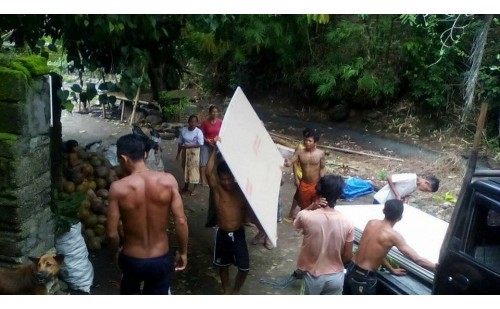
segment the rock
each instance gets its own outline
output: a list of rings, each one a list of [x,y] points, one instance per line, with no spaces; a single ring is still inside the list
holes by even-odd
[[[162,123],[163,120],[162,117],[155,114],[149,114],[145,119],[146,123],[148,123],[152,125],[156,125]]]

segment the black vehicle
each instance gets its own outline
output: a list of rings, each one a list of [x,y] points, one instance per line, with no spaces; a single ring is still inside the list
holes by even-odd
[[[500,294],[500,171],[479,171],[474,174],[475,178],[467,188],[461,204],[456,216],[453,224],[450,223],[449,232],[450,236],[443,244],[438,268],[434,279],[433,294]]]

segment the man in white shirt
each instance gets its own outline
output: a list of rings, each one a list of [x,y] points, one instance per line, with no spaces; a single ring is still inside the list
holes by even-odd
[[[439,180],[434,176],[419,176],[414,173],[402,173],[400,174],[396,174],[390,175],[387,179],[387,184],[374,195],[374,204],[385,204],[386,201],[392,199],[397,199],[403,201],[404,203],[408,203],[410,195],[417,189],[424,192],[436,192],[439,187]]]

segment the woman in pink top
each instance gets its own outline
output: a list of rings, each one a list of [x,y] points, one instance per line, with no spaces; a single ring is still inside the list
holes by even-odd
[[[214,149],[215,143],[215,139],[219,134],[222,124],[222,120],[219,118],[220,112],[218,107],[214,105],[210,105],[209,110],[209,115],[207,119],[203,121],[200,127],[203,133],[204,137],[204,143],[200,151],[200,173],[202,177],[201,180],[202,185],[206,186],[207,182],[205,174],[205,168],[211,153]]]

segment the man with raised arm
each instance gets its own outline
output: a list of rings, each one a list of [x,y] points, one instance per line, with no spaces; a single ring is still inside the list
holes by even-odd
[[[215,149],[210,155],[206,168],[206,177],[214,198],[217,224],[213,264],[218,267],[224,294],[238,294],[246,279],[249,269],[249,254],[245,235],[244,222],[250,208],[246,199],[243,193],[236,182],[233,175],[225,161],[220,162],[214,172],[215,159],[217,151]],[[229,275],[229,265],[234,264],[238,269],[233,285],[230,284]],[[216,138],[216,142],[221,139]]]

